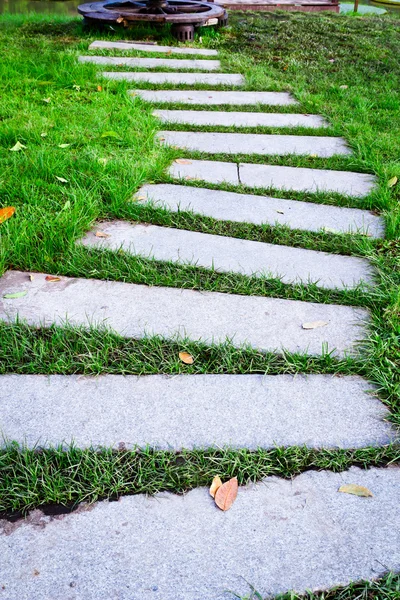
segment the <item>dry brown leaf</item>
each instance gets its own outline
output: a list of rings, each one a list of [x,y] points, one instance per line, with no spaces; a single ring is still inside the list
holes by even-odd
[[[226,511],[230,509],[235,500],[237,496],[238,490],[238,481],[236,477],[234,477],[227,482],[221,485],[217,490],[215,496],[215,503],[221,510]]]
[[[320,321],[315,321],[313,322],[307,322],[302,324],[302,328],[306,330],[314,329],[328,325],[328,322]]]
[[[222,482],[219,476],[215,476],[212,482],[211,486],[209,490],[210,495],[214,498],[218,489],[222,486]]]
[[[124,19],[123,17],[119,17],[116,21],[117,23],[121,23],[125,20]]]
[[[0,209],[0,223],[1,223],[10,218],[15,212],[15,207],[9,206],[10,207],[5,207]]]
[[[363,486],[360,486],[356,484],[347,484],[342,486],[341,486],[338,491],[341,492],[359,496],[362,497],[373,497],[373,495],[371,491],[367,488]]]
[[[186,352],[180,352],[179,355],[180,360],[184,363],[187,364],[193,364],[194,360],[192,355]]]
[[[56,276],[49,275],[45,277],[45,280],[48,282],[57,282],[61,280],[60,277]]]
[[[176,159],[176,161],[175,162],[179,164],[192,164],[192,161],[185,159]]]
[[[110,237],[110,235],[104,232],[99,230],[100,231],[96,231],[95,236],[101,238],[106,238]]]

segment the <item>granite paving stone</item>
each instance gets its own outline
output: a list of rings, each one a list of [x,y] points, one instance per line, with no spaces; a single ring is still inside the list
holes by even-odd
[[[236,154],[283,155],[288,154],[324,157],[331,157],[335,155],[347,155],[352,153],[343,138],[336,137],[258,134],[209,132],[161,131],[156,134],[163,144],[188,150],[216,154]]]
[[[85,327],[103,325],[126,337],[141,338],[154,334],[164,338],[177,340],[188,339],[215,344],[228,341],[239,348],[245,344],[263,351],[277,351],[306,352],[311,355],[320,355],[330,351],[334,356],[358,353],[357,341],[365,337],[369,314],[367,310],[348,306],[311,303],[282,299],[198,291],[193,290],[141,285],[112,281],[63,277],[57,282],[47,282],[45,273],[36,273],[32,282],[27,272],[9,271],[0,279],[0,320],[11,323],[18,318],[33,326],[62,325],[66,323]],[[304,329],[302,324],[320,321],[327,324],[313,329]],[[26,295],[10,299],[3,296],[27,291]]]
[[[47,598],[98,600],[113,598],[121,600],[228,600],[232,595],[229,590],[241,596],[249,596],[251,584],[262,597],[294,589],[300,592],[327,588],[353,581],[377,578],[389,570],[400,571],[400,506],[399,499],[400,467],[363,470],[354,467],[341,473],[308,471],[290,480],[268,477],[259,483],[241,487],[234,505],[225,513],[216,508],[207,488],[196,488],[183,495],[161,493],[152,498],[143,494],[123,497],[117,502],[100,502],[65,515],[47,516],[36,509],[27,520],[2,523],[4,534],[0,536],[0,551],[2,559],[2,585],[7,599],[40,600]],[[337,492],[340,486],[350,482],[370,488],[374,497],[364,498]]]
[[[221,85],[238,86],[244,85],[244,79],[242,75],[238,74],[214,73],[191,73],[149,72],[103,72],[102,76],[108,79],[116,80],[137,81],[143,81],[155,84],[161,84],[165,83],[193,85],[196,84]]]
[[[221,447],[257,449],[279,446],[337,447],[348,448],[384,445],[396,439],[395,431],[386,420],[390,411],[370,392],[372,386],[360,377],[337,377],[330,375],[274,375],[167,375],[134,376],[108,375],[93,377],[74,375],[0,375],[1,431],[4,440],[14,441],[31,448],[63,445],[67,448],[72,443],[78,448],[121,447],[129,448],[150,446],[155,448],[176,451],[183,449]]]
[[[384,237],[384,224],[382,218],[372,213],[371,211],[284,199],[201,188],[167,184],[144,185],[134,197],[134,201],[141,203],[150,203],[156,207],[161,207],[174,212],[181,211],[188,211],[221,220],[256,224],[285,225],[294,229],[314,231],[328,230],[340,233],[364,233],[375,238]]]
[[[204,126],[209,125],[215,126],[244,127],[302,127],[315,128],[328,127],[327,121],[322,117],[317,115],[307,114],[273,113],[247,112],[228,111],[228,112],[219,111],[173,110],[166,110],[159,109],[152,112],[164,123],[178,123]]]
[[[335,289],[353,288],[362,283],[373,283],[373,272],[367,260],[359,257],[339,255],[293,247],[272,244],[173,228],[146,224],[135,224],[120,220],[116,221],[99,222],[79,243],[92,248],[104,248],[115,251],[122,249],[130,254],[147,258],[207,268],[220,272],[230,272],[256,276],[268,276],[281,279],[285,283],[314,283],[320,287]],[[110,237],[104,238],[95,235],[100,230]]]
[[[201,180],[207,182],[241,184],[249,187],[260,188],[272,187],[278,189],[290,191],[314,192],[333,192],[356,197],[362,197],[367,195],[376,188],[376,178],[372,175],[343,171],[338,171],[293,167],[244,163],[239,164],[219,161],[209,161],[177,159],[186,161],[183,163],[175,161],[169,169],[169,173],[174,179]]]
[[[112,49],[159,53],[174,54],[199,55],[206,56],[214,56],[218,55],[217,49],[193,48],[184,46],[180,47],[165,46],[154,44],[150,44],[130,42],[121,42],[98,40],[90,44],[89,50],[100,49]]]
[[[190,59],[149,58],[141,58],[121,56],[120,57],[100,56],[79,56],[78,60],[82,63],[90,63],[100,65],[124,66],[142,68],[152,68],[165,67],[176,70],[183,69],[190,69],[210,71],[218,70],[220,67],[220,61],[216,60]]]
[[[127,93],[133,96],[140,96],[141,99],[147,102],[166,103],[217,105],[293,105],[299,103],[286,92],[259,92],[235,91],[195,90],[132,90]]]

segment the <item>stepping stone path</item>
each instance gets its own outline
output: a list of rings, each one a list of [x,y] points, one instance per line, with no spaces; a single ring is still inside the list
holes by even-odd
[[[164,493],[153,499],[141,494],[85,506],[68,515],[53,517],[34,510],[25,522],[1,522],[0,550],[3,568],[1,584],[8,598],[70,598],[96,600],[110,594],[122,599],[187,600],[228,598],[227,589],[244,596],[250,593],[248,582],[263,596],[291,590],[323,589],[361,579],[375,578],[387,570],[400,569],[399,501],[400,467],[350,470],[342,473],[308,471],[290,480],[270,476],[256,485],[241,487],[235,504],[225,515],[217,509],[206,488],[197,488],[182,496]],[[33,447],[64,446],[120,448],[151,447],[173,451],[226,446],[252,450],[282,446],[306,446],[317,449],[377,447],[399,439],[372,384],[359,376],[307,375],[238,375],[221,374],[82,377],[74,375],[8,375],[1,375],[2,437]],[[51,284],[43,273],[8,272],[0,280],[0,321],[12,323],[19,317],[34,326],[69,323],[84,326],[106,325],[123,336],[138,339],[152,333],[168,339],[230,344],[281,354],[284,350],[318,356],[330,352],[337,357],[359,354],[359,341],[365,340],[370,313],[364,308],[253,296],[65,277]],[[295,230],[353,235],[358,232],[378,239],[384,236],[383,220],[369,211],[296,200],[296,192],[333,192],[360,199],[374,190],[376,183],[372,175],[344,171],[205,160],[186,158],[175,161],[168,172],[175,183],[142,186],[132,201],[174,213],[185,211],[227,222],[289,227]],[[99,224],[78,243],[100,251],[125,252],[137,257],[256,277],[263,275],[333,289],[374,284],[373,272],[366,259],[158,226],[117,221]],[[197,126],[326,128],[328,137],[201,132],[160,132],[161,141],[191,151],[260,154],[309,154],[328,157],[351,152],[342,138],[329,137],[329,124],[319,115],[260,112],[264,106],[301,107],[289,94],[279,92],[152,90],[129,91],[133,99],[162,104],[197,105],[204,110],[154,110],[154,115],[164,123],[180,123]],[[106,72],[106,78],[174,84],[243,85],[243,75],[219,73],[219,60],[126,57],[82,56],[79,61],[101,65],[196,70],[192,72]],[[95,41],[89,48],[216,57],[215,50],[124,42]],[[285,190],[294,196],[286,199],[193,186],[197,182]],[[368,487],[374,495],[365,499],[337,492],[347,482]],[[234,111],[207,111],[209,105],[230,105]],[[258,112],[239,111],[239,107],[261,107]]]

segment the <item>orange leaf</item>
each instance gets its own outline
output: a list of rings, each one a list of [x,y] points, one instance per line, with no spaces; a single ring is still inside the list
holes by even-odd
[[[210,495],[214,498],[218,489],[222,486],[222,482],[219,476],[215,476],[212,482],[211,486],[209,490]]]
[[[215,496],[215,503],[221,510],[226,511],[230,509],[235,500],[237,496],[238,490],[238,481],[236,477],[234,477],[227,482],[220,486],[217,490]]]
[[[176,159],[176,161],[175,162],[179,164],[192,164],[192,161],[185,159]]]
[[[180,360],[184,363],[187,364],[193,364],[194,361],[193,356],[186,352],[180,352],[179,355]]]
[[[49,282],[57,282],[61,280],[60,277],[49,275],[45,277],[45,280]]]
[[[1,223],[10,218],[15,212],[15,208],[11,206],[9,207],[7,207],[0,209],[0,223]]]
[[[100,92],[102,91],[102,86],[98,85],[97,87],[97,91]]]
[[[110,237],[110,235],[104,232],[99,230],[100,231],[96,231],[95,236],[101,238],[106,238]]]

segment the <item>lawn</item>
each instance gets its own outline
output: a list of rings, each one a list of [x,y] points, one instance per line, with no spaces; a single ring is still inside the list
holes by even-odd
[[[145,104],[126,93],[132,84],[101,80],[96,66],[78,64],[77,58],[95,38],[121,39],[121,34],[86,32],[78,18],[4,16],[0,28],[0,162],[0,206],[16,206],[15,216],[0,225],[0,274],[9,269],[167,286],[363,306],[370,308],[372,317],[369,335],[358,358],[314,357],[290,354],[282,356],[229,346],[209,346],[188,341],[185,347],[157,338],[130,341],[103,329],[58,328],[38,329],[19,323],[11,325],[0,323],[0,373],[86,374],[113,373],[330,373],[362,375],[376,385],[380,398],[389,406],[393,422],[400,425],[400,241],[400,183],[388,187],[388,181],[400,176],[400,67],[398,57],[400,42],[400,19],[391,16],[363,18],[329,15],[234,13],[226,31],[202,31],[202,45],[220,50],[224,70],[246,74],[248,90],[290,90],[300,102],[298,112],[323,114],[332,124],[331,134],[345,136],[355,154],[333,160],[309,157],[237,157],[243,162],[259,162],[377,173],[380,188],[363,200],[331,194],[285,194],[299,200],[366,208],[385,216],[387,231],[385,240],[323,232],[317,234],[280,227],[234,224],[182,213],[172,215],[163,210],[139,206],[133,196],[143,182],[167,182],[166,168],[173,159],[186,153],[156,144],[154,134],[160,127]],[[178,454],[148,450],[111,452],[54,449],[37,452],[11,446],[1,451],[0,511],[17,514],[47,504],[69,505],[124,494],[165,490],[180,492],[208,483],[216,473],[224,478],[237,476],[241,484],[273,474],[288,478],[309,468],[343,470],[351,466],[388,465],[400,460],[400,446],[351,450],[312,450],[305,448],[280,448],[255,452],[222,450],[186,451]],[[373,290],[333,291],[310,285],[286,285],[277,280],[253,278],[131,257],[124,253],[89,250],[74,244],[97,219],[121,218],[337,253],[368,257],[377,269],[377,285]],[[195,357],[194,365],[183,365],[177,355],[184,348]],[[168,35],[151,31],[160,42],[172,43]],[[283,197],[282,191],[260,189],[261,193]],[[20,151],[9,151],[18,142],[24,146]],[[302,133],[297,127],[289,132]]]

